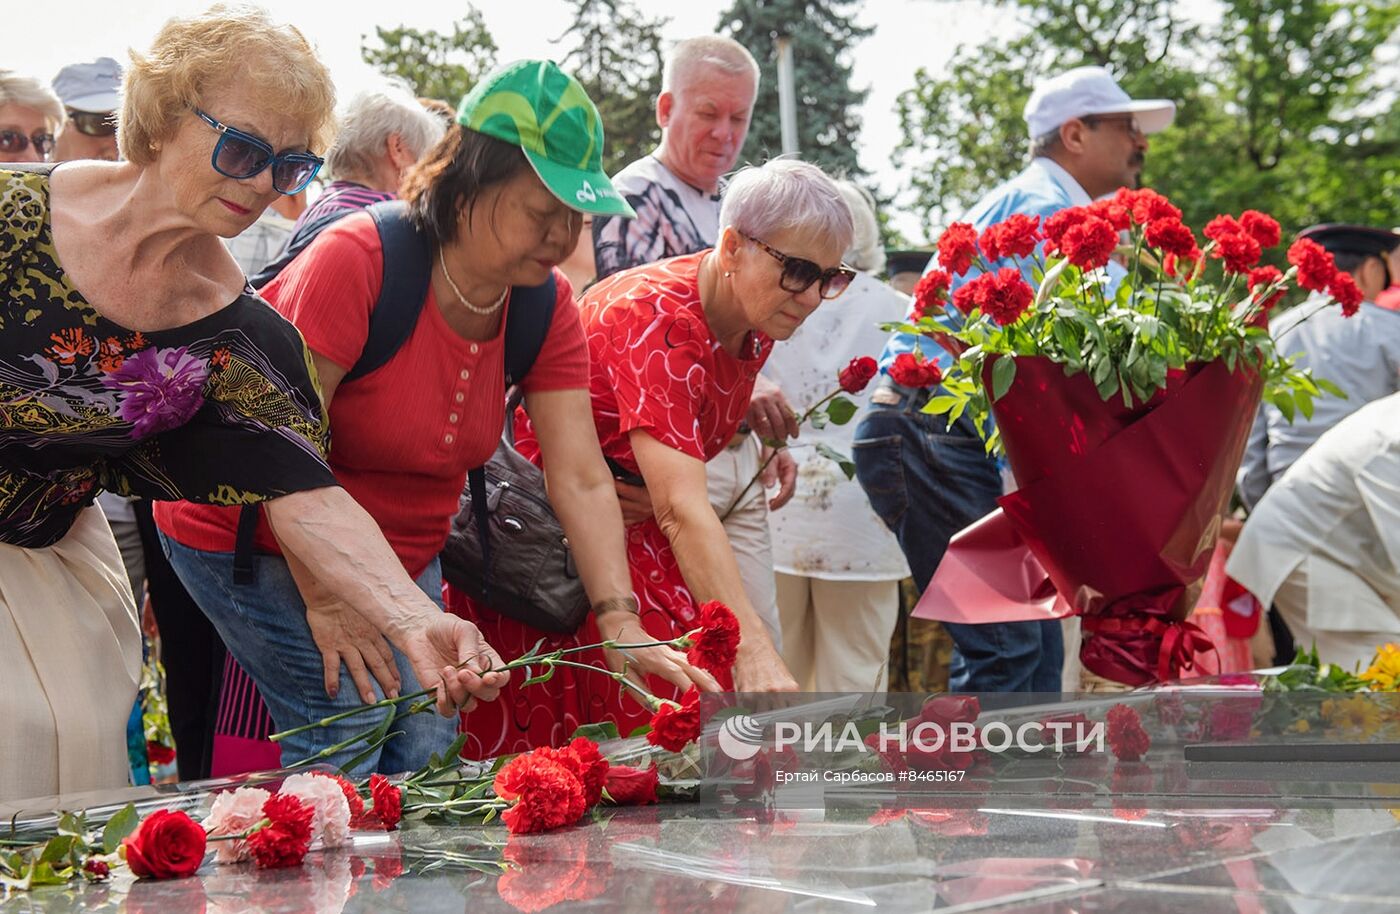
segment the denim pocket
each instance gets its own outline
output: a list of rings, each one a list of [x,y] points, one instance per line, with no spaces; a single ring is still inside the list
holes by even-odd
[[[857,439],[852,443],[852,454],[856,467],[857,479],[875,512],[892,529],[896,529],[907,509],[908,497],[903,458],[903,438],[899,435]]]

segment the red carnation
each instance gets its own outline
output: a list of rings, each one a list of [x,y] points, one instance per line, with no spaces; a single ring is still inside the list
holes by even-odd
[[[501,815],[511,834],[521,834],[545,831],[575,823],[583,816],[587,808],[582,786],[576,776],[563,764],[536,751],[518,756],[500,770],[492,783],[497,796],[514,804]]]
[[[176,879],[191,876],[197,871],[204,857],[207,839],[204,829],[181,811],[158,810],[142,820],[137,829],[122,841],[124,856],[132,872],[139,878]]]
[[[1148,244],[1161,250],[1165,253],[1175,255],[1182,258],[1190,257],[1194,258],[1198,252],[1196,240],[1190,229],[1179,220],[1163,218],[1148,224],[1145,233],[1145,239]]]
[[[637,806],[655,804],[657,800],[657,790],[659,782],[657,767],[654,763],[645,769],[619,765],[611,766],[608,770],[604,789],[613,804],[621,806]]]
[[[699,738],[701,731],[698,690],[692,686],[683,696],[679,706],[673,702],[663,702],[650,721],[651,730],[647,735],[647,742],[673,752],[683,751],[684,747]]]
[[[1098,269],[1106,266],[1118,242],[1118,235],[1109,222],[1097,217],[1089,216],[1066,231],[1060,242],[1060,248],[1071,263],[1084,270]]]
[[[374,814],[386,830],[393,830],[402,819],[402,792],[400,788],[392,785],[386,777],[378,773],[371,775],[369,786]]]
[[[1105,220],[1117,231],[1127,230],[1132,225],[1132,214],[1130,208],[1122,203],[1116,198],[1095,201],[1086,208],[1089,214]]]
[[[1138,761],[1151,746],[1151,738],[1143,727],[1138,712],[1128,705],[1118,704],[1109,710],[1107,717],[1107,739],[1113,755],[1122,761]]]
[[[1179,221],[1182,217],[1181,211],[1164,196],[1156,191],[1146,188],[1131,190],[1123,188],[1116,193],[1114,199],[1131,210],[1134,219],[1138,224],[1146,225],[1161,218],[1171,218]]]
[[[720,601],[709,601],[701,605],[699,615],[700,632],[687,652],[687,659],[693,664],[717,676],[728,676],[734,664],[741,638],[739,623],[730,608]]]
[[[1314,291],[1326,291],[1330,286],[1337,271],[1333,256],[1320,245],[1309,239],[1299,239],[1292,244],[1287,253],[1288,262],[1297,267],[1297,281],[1301,287]]]
[[[1239,222],[1231,216],[1222,214],[1215,217],[1208,222],[1203,231],[1204,236],[1217,242],[1224,238],[1233,235],[1243,234],[1245,231]]]
[[[1001,326],[1008,326],[1015,323],[1030,305],[1034,297],[1034,291],[1017,270],[1010,268],[1003,268],[992,274],[985,274],[974,281],[980,287],[975,297],[981,312],[990,316]]]
[[[263,812],[270,822],[248,836],[246,846],[256,865],[264,869],[283,868],[300,865],[310,847],[315,810],[294,795],[278,793],[270,797],[263,805]]]
[[[868,383],[878,372],[878,364],[874,358],[867,356],[863,356],[851,360],[848,365],[839,372],[838,377],[839,386],[848,393],[857,394],[864,390]]]
[[[920,389],[933,387],[942,382],[942,371],[936,362],[924,360],[921,354],[906,352],[896,356],[889,369],[891,379],[901,386]]]
[[[1279,283],[1279,288],[1267,300],[1262,302],[1260,306],[1262,310],[1266,311],[1272,308],[1285,294],[1281,284],[1284,276],[1278,268],[1270,265],[1264,265],[1251,270],[1248,275],[1248,288],[1252,293],[1257,289],[1266,289]]]
[[[83,871],[90,881],[98,882],[106,880],[110,875],[110,868],[109,863],[94,857],[86,860],[83,865]]]
[[[1224,235],[1217,239],[1217,247],[1213,255],[1223,260],[1226,271],[1234,273],[1246,273],[1258,264],[1262,251],[1259,242],[1248,234],[1241,232],[1236,234]]]
[[[1351,317],[1357,313],[1360,305],[1364,299],[1364,295],[1357,285],[1352,275],[1338,270],[1328,288],[1328,293],[1340,304],[1344,316]]]
[[[1264,248],[1276,247],[1281,238],[1281,229],[1279,223],[1267,214],[1254,210],[1247,210],[1241,214],[1239,222],[1244,231],[1250,235]]]
[[[959,276],[965,274],[971,266],[976,256],[977,232],[969,223],[953,223],[943,232],[937,243],[939,265],[953,274]]]
[[[1174,254],[1169,253],[1164,256],[1163,263],[1163,270],[1167,275],[1187,281],[1195,272],[1200,264],[1202,254],[1198,248],[1188,255],[1180,257]]]
[[[978,243],[985,259],[989,262],[994,262],[1004,256],[1000,250],[999,233],[999,224],[987,227],[980,235]]]
[[[343,776],[320,771],[314,771],[310,773],[314,776],[329,778],[336,781],[347,801],[351,816],[351,827],[357,828],[362,827],[362,821],[365,816],[365,808],[364,803],[355,785]]]
[[[933,270],[921,277],[914,289],[914,299],[915,305],[913,319],[935,316],[946,302],[951,279],[948,273],[942,270]]]
[[[998,255],[987,254],[990,259],[996,259],[1008,257],[1026,257],[1034,252],[1039,241],[1039,217],[1025,214],[1014,214],[1002,222],[989,228],[983,237],[990,233],[994,233]]]
[[[611,765],[600,753],[597,744],[583,737],[576,737],[560,752],[574,762],[576,775],[583,789],[586,804],[590,807],[599,804]]]
[[[159,766],[167,765],[176,760],[176,752],[171,748],[154,741],[147,741],[146,746],[147,756],[149,763]]]
[[[1053,253],[1059,251],[1062,239],[1069,229],[1077,225],[1090,215],[1085,208],[1073,207],[1056,212],[1046,219],[1043,228],[1043,234],[1047,241],[1047,250]]]

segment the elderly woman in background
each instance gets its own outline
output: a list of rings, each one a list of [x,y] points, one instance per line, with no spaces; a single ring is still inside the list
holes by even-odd
[[[59,97],[40,80],[0,68],[0,163],[33,163],[46,161],[54,149],[56,133],[65,120],[65,109]]]
[[[187,498],[226,504],[261,503],[281,539],[327,587],[410,656],[420,681],[439,690],[439,709],[447,714],[473,694],[492,697],[498,677],[453,668],[460,661],[484,671],[497,660],[474,627],[442,612],[413,585],[367,514],[339,487],[325,460],[326,423],[309,354],[294,328],[246,290],[243,276],[220,242],[244,230],[278,193],[295,193],[314,177],[331,128],[333,91],[329,75],[301,34],[255,10],[215,7],[203,15],[167,22],[147,54],[135,54],[126,76],[120,135],[125,162],[0,169],[0,494],[0,692],[7,700],[0,722],[0,799],[123,786],[127,781],[125,726],[136,692],[141,650],[135,610],[113,537],[93,497],[104,489],[162,499]]]
[[[579,303],[589,344],[593,417],[603,449],[616,471],[642,477],[655,515],[626,529],[631,582],[640,605],[640,621],[651,638],[668,641],[697,626],[699,603],[718,599],[733,609],[743,637],[734,669],[713,671],[721,686],[742,691],[791,691],[797,686],[749,600],[719,517],[708,501],[705,462],[727,445],[747,412],[754,381],[776,341],[788,339],[824,300],[839,296],[856,274],[840,261],[852,238],[852,214],[832,181],[816,167],[788,159],[741,171],[728,186],[720,217],[720,237],[715,248],[618,273],[595,285]],[[480,707],[466,715],[469,754],[482,757],[565,740],[577,724],[612,719],[624,734],[647,720],[651,712],[610,679],[560,668],[551,680],[523,691],[508,685],[509,697],[491,708]],[[600,631],[590,623],[569,639],[553,638],[449,591],[449,607],[475,620],[489,636],[524,652],[543,636],[554,648],[600,641]],[[534,455],[532,422],[517,422],[521,452]],[[677,696],[676,684],[650,682],[665,697]],[[548,472],[552,458],[546,446],[541,464]],[[494,742],[480,741],[484,734],[499,734]]]
[[[793,449],[799,463],[795,496],[783,511],[770,513],[784,658],[803,692],[883,691],[891,636],[899,608],[898,582],[910,574],[897,541],[874,512],[862,488],[812,446],[822,443],[842,453],[851,454],[854,424],[807,429]],[[854,218],[855,235],[844,260],[859,272],[837,307],[820,309],[783,345],[776,347],[763,371],[802,409],[830,393],[839,370],[855,357],[879,354],[888,335],[880,325],[905,319],[911,300],[874,277],[886,265],[873,200],[851,182],[837,182]],[[862,406],[869,396],[864,394],[855,398]]]
[[[260,289],[272,281],[322,230],[345,216],[378,202],[395,199],[406,171],[442,138],[447,127],[436,111],[420,102],[398,81],[385,78],[380,86],[356,94],[344,108],[337,137],[326,155],[326,167],[332,181],[297,220],[283,250],[274,261],[251,278],[254,286]]]
[[[547,494],[573,544],[574,558],[603,631],[630,644],[644,637],[633,616],[620,510],[588,409],[588,352],[569,284],[556,268],[575,246],[583,212],[628,212],[601,169],[602,129],[596,110],[577,81],[546,61],[521,61],[490,74],[462,103],[456,124],[408,175],[402,188],[406,212],[428,248],[431,274],[410,335],[385,364],[362,375],[351,372],[371,336],[370,316],[388,270],[406,270],[406,263],[384,263],[385,248],[372,214],[354,214],[326,230],[264,293],[305,337],[322,382],[335,441],[330,467],[383,530],[402,566],[428,594],[442,595],[439,560],[469,469],[483,464],[494,452],[505,422],[506,323],[542,293],[552,295],[548,329],[532,368],[518,380],[548,461]],[[408,684],[409,669],[371,628],[324,624],[322,616],[347,614],[306,586],[297,567],[277,555],[276,528],[259,530],[258,586],[237,586],[232,553],[239,516],[230,509],[184,504],[157,508],[173,564],[260,690],[279,728],[309,723]],[[419,715],[394,724],[403,733],[361,763],[360,771],[416,769],[452,742],[457,724]],[[288,762],[361,731],[375,718],[367,714],[326,730],[290,737],[282,748]],[[658,648],[633,655],[641,668],[689,684],[679,652]]]

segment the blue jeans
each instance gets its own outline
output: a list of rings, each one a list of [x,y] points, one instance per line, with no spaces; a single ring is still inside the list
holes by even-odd
[[[162,534],[160,538],[166,555],[186,588],[218,631],[231,653],[256,683],[278,732],[312,722],[362,705],[358,689],[342,664],[337,699],[326,697],[322,656],[314,642],[306,618],[305,606],[284,558],[261,554],[253,557],[256,579],[247,585],[234,584],[233,572],[234,553],[193,550]],[[347,773],[358,778],[375,771],[394,773],[417,769],[452,743],[456,736],[457,718],[443,718],[433,710],[394,721],[388,732],[403,731]],[[381,709],[287,738],[281,743],[283,764],[298,761],[381,723],[391,710]],[[417,580],[417,585],[441,607],[441,570],[436,559]],[[406,656],[393,649],[403,695],[421,688]],[[334,755],[325,761],[340,767],[364,750],[362,743]],[[381,688],[370,676],[377,701],[383,697]]]
[[[929,394],[900,387],[885,379],[881,383],[882,399],[899,398],[895,403],[872,403],[857,425],[852,449],[858,479],[876,513],[896,535],[920,593],[927,587],[954,534],[994,510],[1003,486],[995,460],[986,455],[982,441],[965,415],[949,430],[945,418],[920,411]],[[1027,622],[975,624],[944,623],[955,645],[950,674],[950,690],[965,692],[1059,692],[1064,644],[1059,621]]]

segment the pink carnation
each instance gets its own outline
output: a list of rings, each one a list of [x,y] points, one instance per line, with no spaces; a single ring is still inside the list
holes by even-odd
[[[264,819],[263,805],[271,796],[268,791],[259,788],[243,787],[233,791],[220,793],[215,797],[211,811],[203,824],[210,837],[241,834]],[[219,863],[233,863],[248,859],[249,855],[245,840],[215,842],[216,858]]]
[[[350,818],[349,805],[339,785],[334,779],[306,774],[299,774],[286,778],[279,793],[295,796],[314,811],[312,830],[312,844],[325,849],[350,844],[349,824]]]

